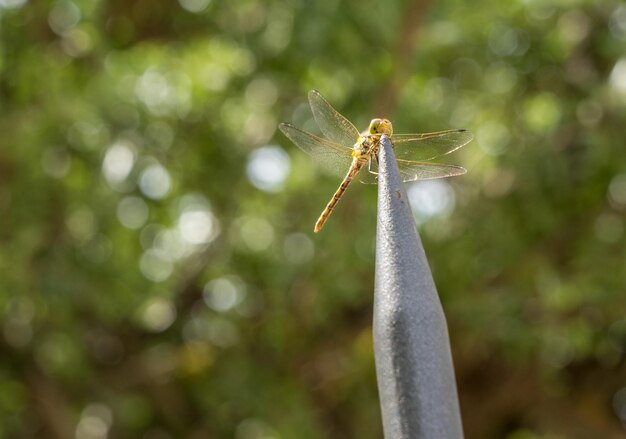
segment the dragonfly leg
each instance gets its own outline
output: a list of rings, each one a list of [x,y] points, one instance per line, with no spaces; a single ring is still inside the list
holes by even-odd
[[[378,159],[378,154],[372,154],[374,155],[370,156],[368,164],[368,171],[373,174],[377,175],[378,173],[372,169],[374,161],[375,161],[376,167],[377,170],[379,162]]]

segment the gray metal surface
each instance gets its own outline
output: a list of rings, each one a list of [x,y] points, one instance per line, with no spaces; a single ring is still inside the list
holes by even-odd
[[[375,297],[373,330],[377,378],[382,412],[384,434],[386,439],[455,439],[463,437],[459,405],[446,321],[423,248],[417,231],[404,187],[399,175],[391,143],[387,137],[383,136],[379,156],[379,177]]]

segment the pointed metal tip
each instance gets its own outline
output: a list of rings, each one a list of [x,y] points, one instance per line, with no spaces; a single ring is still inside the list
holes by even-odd
[[[376,258],[374,321],[373,329],[376,370],[382,413],[384,434],[387,439],[441,438],[459,439],[463,437],[459,406],[446,322],[425,253],[422,246],[395,159],[391,143],[387,136],[382,136],[379,154],[379,180]]]

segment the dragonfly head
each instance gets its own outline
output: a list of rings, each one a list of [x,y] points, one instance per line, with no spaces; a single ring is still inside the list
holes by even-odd
[[[392,123],[387,119],[376,118],[370,122],[369,131],[370,134],[385,134],[391,137],[392,133]]]

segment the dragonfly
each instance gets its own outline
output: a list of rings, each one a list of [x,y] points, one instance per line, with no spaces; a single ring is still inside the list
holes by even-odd
[[[455,151],[470,142],[474,136],[466,129],[453,129],[437,132],[417,134],[394,134],[391,122],[385,118],[372,119],[367,130],[359,132],[353,124],[336,110],[331,105],[318,91],[311,90],[307,96],[314,118],[324,137],[318,136],[287,123],[279,123],[279,129],[295,144],[323,168],[331,173],[344,179],[321,214],[314,227],[314,232],[319,233],[351,182],[358,175],[362,183],[376,183],[378,178],[378,154],[381,137],[386,134],[392,142],[401,178],[405,182],[455,176],[466,173],[466,169],[455,165],[432,163],[431,160]]]

